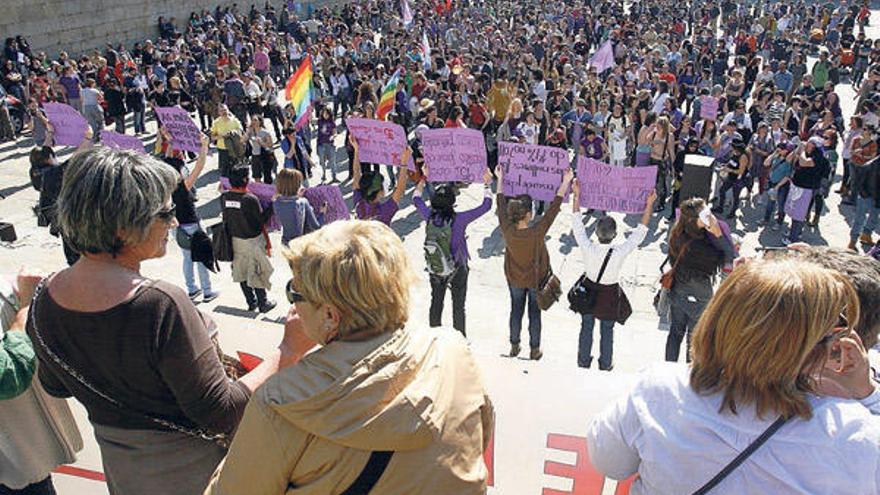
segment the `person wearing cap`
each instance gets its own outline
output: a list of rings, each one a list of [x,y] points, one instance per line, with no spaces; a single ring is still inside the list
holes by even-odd
[[[448,228],[449,251],[452,271],[448,273],[436,273],[428,266],[431,289],[431,302],[429,312],[429,323],[431,327],[440,327],[447,287],[451,290],[453,306],[453,328],[466,336],[465,304],[467,291],[469,253],[467,245],[466,230],[468,225],[489,211],[492,205],[491,174],[487,168],[483,176],[484,185],[484,200],[478,207],[462,212],[455,212],[456,190],[452,184],[444,183],[436,187],[430,199],[430,209],[422,198],[427,178],[423,176],[417,185],[413,195],[413,203],[422,217],[428,224],[426,228],[428,232],[439,231],[437,238],[443,237],[442,229]],[[428,246],[426,236],[426,254]]]
[[[400,156],[400,171],[396,186],[390,197],[386,198],[381,174],[377,171],[362,172],[359,156],[359,146],[355,138],[350,135],[349,140],[353,150],[353,173],[352,180],[353,194],[352,198],[357,218],[364,220],[375,220],[390,226],[392,220],[399,209],[399,204],[404,194],[408,179],[408,172],[407,165],[412,155],[412,150],[408,145],[402,152]]]

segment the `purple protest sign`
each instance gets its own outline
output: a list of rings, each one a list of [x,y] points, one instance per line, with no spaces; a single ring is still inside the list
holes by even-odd
[[[577,174],[580,187],[580,207],[606,211],[614,211],[630,214],[643,212],[650,191],[655,188],[657,171],[657,166],[631,168],[614,166],[589,158],[579,157],[578,162]]]
[[[256,182],[249,182],[247,186],[247,191],[257,197],[263,210],[273,203],[276,193],[276,189],[275,185]],[[276,216],[273,212],[266,226],[268,231],[276,231],[281,229],[281,225]],[[232,188],[228,178],[222,177],[220,179],[221,188],[224,192]]]
[[[784,209],[785,214],[795,221],[804,221],[807,217],[812,197],[813,190],[801,188],[791,183]]]
[[[389,122],[372,119],[354,118],[348,118],[345,122],[349,131],[358,143],[359,151],[360,162],[400,166],[401,154],[408,144],[405,131],[402,126]],[[411,158],[406,168],[415,171],[415,165]]]
[[[171,143],[174,150],[190,151],[196,153],[200,151],[202,134],[187,112],[183,109],[178,107],[155,107],[155,111],[161,122],[162,126],[166,128],[171,136]]]
[[[479,130],[458,128],[426,130],[421,132],[422,149],[429,172],[428,181],[433,182],[450,182],[459,181],[472,183],[481,181],[487,165],[487,153],[483,134]]]
[[[342,192],[338,185],[324,185],[307,188],[302,195],[309,201],[316,213],[321,211],[326,204],[326,210],[323,216],[324,225],[339,220],[348,220],[350,217],[350,212],[348,207],[343,198]]]
[[[514,196],[525,193],[535,200],[550,201],[555,197],[562,180],[562,176],[569,166],[570,161],[568,151],[561,148],[506,142],[498,142],[498,166],[503,166],[503,193],[508,196]]]
[[[104,146],[119,150],[130,150],[145,153],[145,148],[141,140],[135,136],[131,136],[114,132],[115,131],[104,130],[101,134],[101,141]]]
[[[89,126],[85,118],[76,110],[68,105],[60,103],[50,103],[46,102],[43,106],[47,117],[54,130],[54,140],[57,145],[78,146],[83,142],[86,133]]]
[[[709,96],[701,97],[701,104],[700,115],[701,119],[712,121],[716,121],[717,117],[719,105],[719,99]]]

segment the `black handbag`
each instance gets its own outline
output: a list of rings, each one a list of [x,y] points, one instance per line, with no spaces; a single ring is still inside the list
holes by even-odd
[[[229,262],[233,261],[233,257],[232,238],[229,234],[228,229],[225,223],[221,222],[210,227],[209,228],[212,240],[212,248],[215,260],[219,262]]]
[[[600,287],[600,282],[613,252],[613,248],[611,248],[606,255],[597,277],[597,281],[593,282],[583,273],[570,290],[568,294],[569,305],[571,310],[582,315],[587,314],[591,314],[595,307]]]

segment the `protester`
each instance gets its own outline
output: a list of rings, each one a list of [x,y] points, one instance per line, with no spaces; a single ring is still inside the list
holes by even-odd
[[[706,309],[695,332],[692,367],[659,366],[651,369],[629,394],[592,421],[586,436],[592,464],[603,474],[617,480],[639,473],[632,490],[655,493],[693,493],[721,472],[720,490],[734,492],[754,490],[776,493],[818,493],[829,490],[847,493],[877,493],[877,472],[868,466],[880,453],[880,394],[871,378],[865,349],[853,327],[860,314],[857,293],[844,275],[806,261],[772,260],[749,262],[735,270]],[[844,452],[848,462],[831,468],[827,462],[829,451]],[[725,467],[745,451],[744,462]],[[683,459],[675,465],[665,462],[667,458]],[[651,453],[657,448],[664,454],[659,457]],[[701,456],[687,455],[697,449]]]
[[[351,137],[350,142],[354,150],[352,183],[353,191],[352,200],[357,218],[365,220],[376,220],[390,226],[393,217],[399,210],[399,204],[403,196],[408,179],[408,169],[405,167],[413,153],[410,147],[405,148],[401,154],[401,161],[399,177],[396,185],[390,197],[386,198],[381,174],[377,171],[362,172],[359,156],[359,146],[355,138]]]
[[[539,360],[543,355],[541,348],[541,314],[537,300],[537,292],[540,284],[551,271],[549,256],[545,240],[545,235],[552,225],[560,210],[563,197],[568,194],[573,175],[570,169],[564,173],[559,187],[553,200],[543,216],[533,224],[532,201],[528,195],[522,195],[508,199],[502,192],[497,194],[497,212],[501,231],[505,241],[505,253],[504,270],[508,285],[511,299],[510,322],[510,357],[518,356],[520,349],[520,337],[524,310],[528,307],[530,360]],[[503,167],[498,167],[496,172],[499,188],[503,181]]]
[[[640,223],[625,241],[615,244],[611,244],[617,236],[617,224],[613,217],[605,216],[599,219],[596,226],[596,233],[599,245],[592,243],[587,235],[580,210],[580,181],[574,179],[573,186],[574,193],[572,201],[572,230],[583,254],[585,268],[583,276],[593,284],[596,293],[592,308],[587,312],[581,314],[581,328],[579,336],[577,363],[579,367],[590,368],[592,361],[593,332],[596,319],[599,319],[601,336],[600,345],[599,370],[610,372],[613,368],[613,331],[616,322],[629,316],[623,314],[625,308],[630,309],[629,301],[619,284],[620,272],[628,255],[637,249],[645,239],[653,210],[656,192],[649,193]]]
[[[485,494],[487,472],[482,456],[493,433],[494,411],[473,358],[463,339],[447,332],[416,331],[408,324],[410,286],[414,278],[401,240],[390,228],[377,222],[335,222],[312,234],[294,240],[285,255],[294,274],[286,289],[291,306],[285,328],[296,338],[297,364],[278,374],[261,388],[249,405],[229,453],[209,485],[206,494],[281,493],[295,487],[303,493],[321,494],[343,492],[364,472],[372,482],[359,483],[357,493],[434,493]],[[375,373],[376,363],[381,363],[382,373]],[[412,406],[431,403],[427,409]],[[324,467],[315,471],[316,462]]]
[[[85,406],[99,445],[110,494],[200,493],[226,450],[216,442],[234,431],[252,391],[280,368],[281,352],[268,355],[263,364],[234,383],[227,378],[208,332],[215,332],[182,290],[166,282],[148,279],[140,274],[141,262],[165,255],[169,229],[177,226],[171,195],[181,177],[173,168],[146,155],[98,147],[75,155],[68,165],[58,204],[58,221],[64,236],[82,257],[74,265],[51,276],[38,286],[26,328],[39,358],[39,377],[47,392],[61,398],[73,396]]]
[[[299,170],[291,169],[284,169],[279,172],[276,183],[277,195],[273,202],[273,210],[282,228],[281,244],[287,246],[291,240],[314,231],[321,227],[322,222],[318,220],[313,207],[306,198],[302,197],[303,185],[303,177]]]
[[[682,202],[680,206],[680,216],[670,231],[667,263],[669,263],[673,281],[670,291],[670,329],[667,339],[665,357],[667,361],[678,361],[682,341],[687,334],[687,345],[686,360],[690,361],[690,345],[692,333],[703,311],[713,296],[713,279],[724,265],[732,261],[735,256],[734,246],[728,236],[724,234],[719,223],[702,199],[694,198]]]
[[[453,310],[453,328],[466,336],[466,325],[465,308],[469,270],[468,263],[470,258],[468,250],[466,232],[468,225],[486,213],[491,209],[491,187],[492,175],[487,169],[484,175],[484,199],[480,206],[463,212],[455,212],[456,192],[453,184],[441,183],[433,192],[430,199],[430,209],[422,198],[427,178],[423,177],[417,185],[413,195],[413,202],[426,224],[425,257],[431,288],[431,302],[429,312],[429,327],[440,327],[447,287],[452,294]]]
[[[210,132],[212,138],[216,143],[219,156],[218,160],[220,173],[221,177],[228,177],[231,169],[237,164],[233,162],[234,156],[229,152],[232,145],[229,141],[236,139],[235,134],[241,135],[244,131],[240,120],[235,116],[230,113],[226,105],[221,104],[218,108],[218,115],[214,120]]]
[[[234,282],[239,284],[246,300],[248,311],[252,312],[258,309],[260,313],[269,313],[278,303],[268,298],[267,292],[271,287],[270,277],[274,270],[269,258],[271,246],[266,228],[266,225],[273,214],[272,204],[263,209],[258,198],[246,190],[249,180],[249,167],[242,166],[231,169],[229,178],[231,189],[222,194],[220,200],[222,207],[222,219],[232,243],[233,256],[232,265],[232,277]]]

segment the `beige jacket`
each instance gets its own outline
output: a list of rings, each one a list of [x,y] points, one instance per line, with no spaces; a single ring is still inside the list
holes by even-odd
[[[395,451],[388,466],[371,495],[416,494],[485,494],[487,472],[482,457],[494,428],[494,411],[473,358],[460,334],[448,330],[404,329],[363,342],[333,342],[267,381],[251,398],[226,460],[221,464],[204,494],[208,495],[261,494],[336,495],[347,489],[362,471],[372,451]]]

